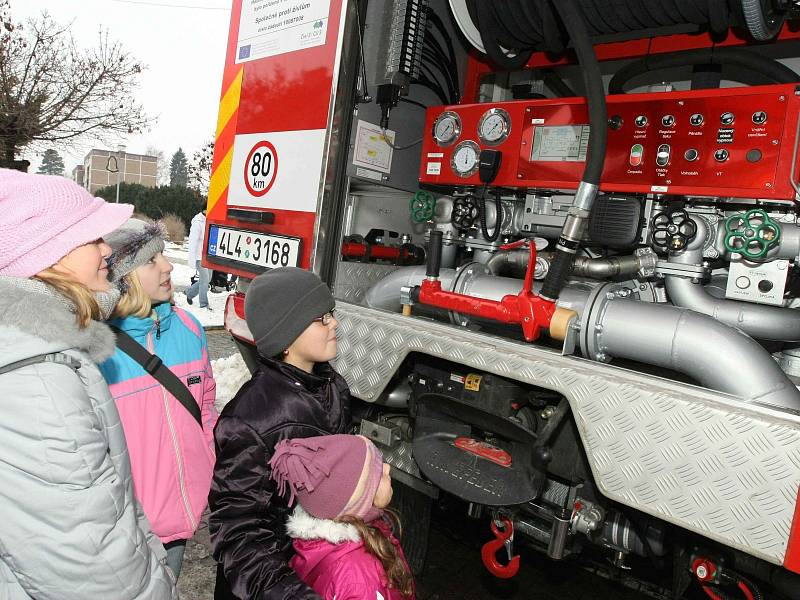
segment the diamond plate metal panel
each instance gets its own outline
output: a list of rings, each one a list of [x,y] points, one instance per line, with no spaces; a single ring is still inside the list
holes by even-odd
[[[398,266],[346,261],[340,261],[338,264],[334,288],[334,295],[337,299],[356,304],[361,304],[367,291],[376,283],[398,268]]]
[[[598,488],[611,499],[776,564],[783,564],[800,482],[800,416],[745,403],[731,396],[570,356],[565,357],[552,350],[476,333],[444,324],[341,303],[337,307],[339,352],[335,366],[349,382],[353,394],[365,400],[376,400],[408,352],[420,352],[560,392],[569,400]]]

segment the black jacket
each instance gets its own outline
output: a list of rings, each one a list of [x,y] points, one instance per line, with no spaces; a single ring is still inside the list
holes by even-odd
[[[262,359],[260,368],[222,411],[215,429],[216,460],[209,498],[209,525],[213,555],[218,563],[216,599],[238,598],[242,600],[317,599],[317,595],[296,576],[287,563],[293,552],[285,528],[288,511],[286,499],[278,495],[275,483],[270,478],[268,463],[278,442],[286,438],[346,433],[350,424],[350,394],[345,380],[327,364],[318,364],[313,375],[291,365],[270,359]]]

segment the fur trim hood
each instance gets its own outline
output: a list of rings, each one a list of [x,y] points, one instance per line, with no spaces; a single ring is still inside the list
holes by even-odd
[[[321,539],[333,544],[341,544],[347,542],[360,542],[361,538],[356,528],[352,524],[341,523],[328,519],[321,519],[311,516],[298,504],[287,521],[287,533],[292,539],[311,540]]]
[[[115,336],[105,324],[93,321],[85,328],[79,328],[68,301],[40,281],[30,279],[10,277],[0,277],[0,367],[36,355],[74,349],[86,353],[97,364],[114,354],[116,344]]]

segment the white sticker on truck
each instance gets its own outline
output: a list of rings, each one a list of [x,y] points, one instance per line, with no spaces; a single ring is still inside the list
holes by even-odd
[[[243,0],[240,18],[235,63],[239,63],[287,53],[324,44],[326,37],[330,4],[329,0]]]
[[[325,137],[325,129],[316,130],[294,131],[238,135],[235,137],[227,204],[230,207],[289,210],[316,212],[322,172]]]

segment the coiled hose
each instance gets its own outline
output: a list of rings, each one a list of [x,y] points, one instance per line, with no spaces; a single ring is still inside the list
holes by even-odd
[[[762,76],[766,83],[797,83],[800,79],[796,72],[776,60],[741,49],[733,48],[710,48],[677,52],[670,54],[646,56],[628,64],[615,73],[609,83],[609,94],[624,94],[624,86],[635,78],[649,72],[684,66],[713,64],[738,67]]]

